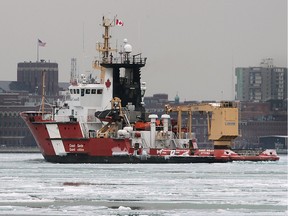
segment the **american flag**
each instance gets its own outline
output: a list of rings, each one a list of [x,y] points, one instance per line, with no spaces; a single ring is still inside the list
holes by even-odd
[[[44,47],[46,44],[47,43],[43,42],[39,39],[38,40],[38,46],[40,46]]]

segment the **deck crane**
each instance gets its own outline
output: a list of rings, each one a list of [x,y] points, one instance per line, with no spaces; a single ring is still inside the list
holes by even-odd
[[[192,135],[192,112],[201,112],[206,113],[207,117],[208,137],[209,140],[213,141],[214,147],[216,149],[224,149],[231,148],[232,141],[239,136],[238,127],[238,108],[236,102],[231,102],[223,101],[219,103],[201,103],[186,105],[178,105],[174,106],[170,105],[166,105],[165,108],[167,114],[171,112],[178,112],[177,127],[178,137],[182,139],[181,127],[182,129],[182,112],[187,112],[189,117],[188,120],[188,131],[191,137]]]

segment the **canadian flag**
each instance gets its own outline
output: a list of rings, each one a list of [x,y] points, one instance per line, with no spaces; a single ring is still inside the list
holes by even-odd
[[[123,26],[124,24],[122,20],[116,19],[116,25],[119,26]]]

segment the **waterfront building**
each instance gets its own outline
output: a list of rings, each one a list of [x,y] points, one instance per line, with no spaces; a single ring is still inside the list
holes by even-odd
[[[263,60],[260,65],[256,67],[237,67],[235,72],[237,81],[236,87],[236,100],[243,101],[252,101],[256,102],[272,100],[283,100],[287,98],[287,68],[282,67],[278,67],[273,64],[273,59],[269,58]]]
[[[45,73],[45,94],[49,96],[56,96],[59,94],[58,83],[58,64],[56,63],[47,62],[43,60],[39,62],[26,62],[18,63],[17,72],[17,82],[12,82],[11,85],[12,90],[25,90],[32,94],[41,95],[42,93],[42,88],[43,73]]]
[[[277,100],[275,101],[272,100],[264,102],[241,102],[239,109],[240,109],[239,124],[240,132],[241,136],[237,138],[237,143],[241,143],[241,146],[248,148],[260,147],[265,148],[265,146],[260,146],[263,144],[259,142],[259,137],[268,136],[287,136],[287,100]]]
[[[24,91],[20,92],[7,92],[6,93],[7,89],[4,84],[3,87],[6,89],[5,92],[0,93],[0,141],[1,147],[12,147],[35,146],[36,144],[32,135],[28,129],[25,123],[22,119],[19,114],[20,112],[33,109],[34,110],[40,109],[38,105],[40,100],[39,96],[38,102],[33,94],[33,97],[29,97],[29,93]],[[31,102],[34,101],[34,103]]]

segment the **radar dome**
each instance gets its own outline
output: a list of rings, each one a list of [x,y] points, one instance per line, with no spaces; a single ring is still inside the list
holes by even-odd
[[[124,48],[124,52],[127,53],[131,53],[132,51],[132,47],[129,43],[128,45],[128,40],[126,39],[124,39],[124,45],[125,43]]]

